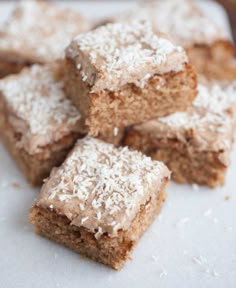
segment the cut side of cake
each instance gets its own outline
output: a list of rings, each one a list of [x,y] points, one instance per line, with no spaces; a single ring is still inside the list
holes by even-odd
[[[122,131],[125,127],[151,119],[157,115],[161,117],[177,111],[184,111],[190,106],[196,95],[196,76],[194,70],[188,63],[188,59],[183,49],[175,45],[164,35],[156,31],[148,21],[131,21],[133,22],[111,24],[98,28],[74,38],[66,51],[66,64],[65,90],[67,95],[79,109],[85,121],[89,134],[101,138],[106,141],[115,143],[117,131]]]
[[[52,168],[61,164],[77,139],[84,135],[80,112],[65,96],[63,89],[63,84],[61,80],[56,78],[60,76],[59,65],[47,66],[33,65],[32,67],[23,69],[21,73],[17,75],[8,76],[0,81],[0,135],[6,147],[12,155],[23,171],[30,183],[36,185],[40,185],[44,179],[48,176]]]
[[[35,227],[37,233],[66,246],[85,256],[119,270],[130,257],[131,252],[141,236],[147,229],[160,211],[163,202],[165,198],[165,187],[169,179],[170,173],[167,167],[162,162],[154,161],[137,151],[130,151],[126,148],[116,148],[112,145],[91,137],[87,137],[78,141],[74,148],[60,167],[53,170],[50,176],[43,186],[39,196],[30,213],[30,221]]]
[[[225,180],[225,174],[230,163],[230,154],[232,147],[234,135],[236,114],[236,87],[235,83],[212,83],[207,85],[199,84],[198,89],[198,95],[194,102],[193,106],[185,112],[178,112],[168,116],[149,121],[139,125],[136,125],[127,130],[124,140],[124,144],[134,149],[141,151],[156,160],[163,161],[173,173],[172,175],[173,179],[180,183],[195,183],[211,187],[215,187],[219,184],[223,185]]]
[[[64,49],[69,44],[72,37],[90,29],[90,25],[88,21],[82,17],[79,13],[69,9],[60,7],[52,3],[45,1],[36,1],[22,1],[16,5],[12,12],[8,17],[5,22],[0,25],[0,77],[19,72],[23,67],[31,65],[35,63],[47,63],[59,59],[64,56]]]

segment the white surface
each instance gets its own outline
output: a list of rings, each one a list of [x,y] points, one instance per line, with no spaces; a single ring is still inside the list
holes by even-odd
[[[35,235],[32,228],[28,223],[28,211],[37,195],[38,190],[29,186],[4,148],[0,145],[0,266],[0,288],[15,288],[22,287],[26,288],[59,287],[67,288],[82,287],[147,287],[175,287],[188,288],[193,287],[236,288],[236,200],[235,191],[236,152],[232,154],[232,163],[227,176],[227,184],[223,189],[209,190],[205,188],[195,189],[196,187],[171,184],[168,189],[168,198],[161,215],[143,237],[133,253],[133,260],[128,262],[121,272],[116,272],[104,266],[82,258],[68,249]],[[71,5],[78,6],[92,18],[97,19],[99,15],[104,16],[131,5],[126,2],[114,3],[103,2],[93,4],[88,1]],[[214,19],[225,22],[223,15],[218,9],[211,5],[208,10]],[[9,4],[0,4],[0,18],[8,12]],[[230,196],[230,200],[226,201],[224,196]],[[20,188],[14,187],[14,183],[18,183]],[[207,6],[206,2],[202,5]]]

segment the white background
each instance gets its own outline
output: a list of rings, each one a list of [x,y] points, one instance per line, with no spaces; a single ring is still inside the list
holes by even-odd
[[[167,192],[168,196],[167,201],[160,216],[146,233],[133,253],[133,260],[128,262],[122,271],[116,272],[102,265],[83,258],[69,250],[34,234],[33,229],[28,223],[28,211],[38,193],[38,189],[32,189],[26,182],[17,167],[0,143],[0,288],[12,288],[25,287],[44,288],[61,287],[65,288],[84,287],[143,287],[147,288],[152,287],[211,288],[236,288],[236,198],[235,193],[236,175],[236,152],[232,154],[232,163],[227,176],[227,186],[213,190],[186,185],[182,186],[171,183]],[[94,20],[102,16],[106,16],[132,5],[130,2],[94,2],[85,1],[81,3],[71,3],[72,6],[77,7],[89,17]],[[218,8],[204,0],[203,5],[214,19],[224,23],[225,15]],[[10,4],[0,3],[0,18],[4,18],[8,11]],[[225,196],[229,196],[229,201],[225,200]]]

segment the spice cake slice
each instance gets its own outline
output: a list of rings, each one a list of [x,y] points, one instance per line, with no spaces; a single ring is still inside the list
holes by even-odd
[[[63,82],[58,78],[60,75],[60,65],[47,66],[33,65],[32,67],[23,69],[21,73],[17,75],[12,75],[0,80],[0,135],[7,148],[10,152],[23,171],[30,183],[36,185],[40,185],[45,177],[47,177],[54,166],[61,164],[77,139],[83,136],[83,127],[80,114],[75,106],[65,96],[63,90]]]
[[[137,151],[130,151],[126,148],[116,148],[112,145],[88,136],[83,139],[79,140],[61,167],[53,169],[50,176],[43,186],[38,198],[30,213],[30,220],[39,234],[66,246],[85,256],[119,270],[130,257],[131,252],[141,236],[153,221],[160,210],[165,197],[164,191],[170,175],[168,168],[162,162],[154,161]]]
[[[190,106],[196,95],[196,76],[183,49],[175,45],[165,36],[154,29],[148,21],[137,20],[126,23],[120,23],[110,24],[80,35],[74,38],[66,51],[66,65],[65,90],[67,95],[79,109],[85,121],[89,134],[115,143],[117,137],[124,127],[151,119],[157,115],[161,117],[177,111],[184,111]]]
[[[168,116],[149,121],[139,125],[135,125],[127,130],[124,140],[124,144],[130,147],[141,151],[156,160],[163,161],[169,168],[173,172],[172,176],[174,180],[180,183],[196,183],[202,185],[207,185],[210,187],[214,187],[219,184],[224,184],[225,178],[225,174],[230,163],[230,156],[234,135],[236,115],[236,82],[228,84],[224,83],[213,83],[206,85],[199,84],[198,89],[198,95],[194,102],[193,106],[185,112],[178,112]]]
[[[90,25],[87,20],[82,17],[79,13],[65,8],[60,7],[52,3],[45,1],[20,1],[13,9],[12,13],[0,27],[0,77],[19,72],[23,67],[31,65],[35,63],[47,63],[55,60],[63,56],[65,47],[70,43],[72,37],[90,29]]]
[[[180,0],[156,0],[154,1],[150,1],[146,4],[140,4],[135,8],[117,15],[107,20],[107,22],[111,22],[130,21],[130,19],[149,19],[157,29],[167,34],[175,43],[184,47],[188,55],[190,63],[194,65],[198,73],[202,73],[212,79],[223,79],[226,77],[232,77],[233,71],[235,80],[235,69],[231,66],[231,62],[235,55],[235,50],[229,32],[226,28],[221,26],[205,13],[198,1],[186,0],[178,1]],[[215,5],[214,3],[210,3],[211,5]],[[227,73],[225,76],[225,69]]]

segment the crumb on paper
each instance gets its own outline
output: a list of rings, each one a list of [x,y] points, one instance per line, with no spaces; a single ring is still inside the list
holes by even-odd
[[[226,195],[224,198],[225,201],[229,201],[231,198],[231,196],[230,195]]]
[[[17,182],[12,182],[12,186],[15,188],[20,189],[21,187],[19,183]]]

